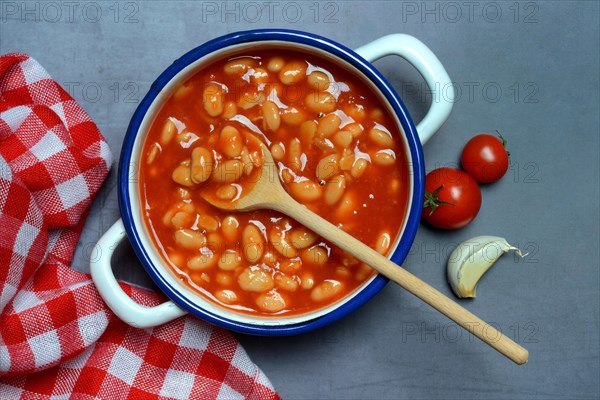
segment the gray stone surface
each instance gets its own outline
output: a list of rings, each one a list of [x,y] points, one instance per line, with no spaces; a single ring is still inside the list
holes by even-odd
[[[363,308],[334,325],[305,335],[282,338],[237,336],[285,399],[442,399],[451,398],[504,399],[598,399],[599,394],[599,9],[597,1],[467,2],[376,1],[272,2],[122,2],[106,1],[38,2],[4,1],[0,2],[0,53],[25,52],[34,57],[79,101],[97,123],[117,158],[130,116],[156,76],[178,56],[209,39],[232,31],[269,27],[300,29],[321,34],[355,48],[383,35],[398,32],[412,34],[426,43],[441,59],[460,92],[450,119],[425,147],[427,171],[441,165],[456,164],[463,144],[476,132],[500,130],[509,139],[512,163],[504,180],[482,188],[484,202],[476,222],[458,232],[441,232],[421,226],[405,266],[418,276],[450,295],[444,272],[445,261],[454,245],[466,238],[483,234],[501,235],[531,254],[524,261],[507,254],[482,280],[477,300],[460,302],[530,350],[530,362],[517,367],[396,286],[389,285]],[[115,164],[112,174],[94,204],[73,263],[75,268],[86,271],[92,243],[118,218]],[[400,92],[415,120],[423,117],[430,101],[417,73],[401,59],[389,58],[376,64]],[[115,261],[121,278],[151,287],[130,249],[124,245]]]

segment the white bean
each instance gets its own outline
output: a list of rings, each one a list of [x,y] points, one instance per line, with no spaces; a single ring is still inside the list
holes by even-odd
[[[389,166],[394,164],[396,160],[395,153],[391,150],[387,149],[389,150],[381,150],[376,152],[373,158],[373,162],[377,165],[382,166]]]
[[[192,92],[193,88],[192,84],[187,85],[185,84],[181,84],[176,90],[174,94],[174,98],[180,100],[184,98],[189,94]]]
[[[284,290],[290,292],[294,292],[298,289],[299,285],[299,282],[295,279],[289,276],[280,274],[275,277],[275,286],[279,289]]]
[[[269,79],[269,75],[267,71],[263,68],[259,67],[255,68],[250,78],[251,79],[251,83],[258,85],[262,84],[267,83]]]
[[[353,138],[357,138],[361,136],[364,130],[363,126],[361,124],[357,123],[351,123],[349,124],[344,126],[344,129],[352,134]]]
[[[225,239],[231,242],[236,241],[237,237],[239,225],[239,221],[235,217],[230,215],[225,217],[221,222],[221,231],[224,235]]]
[[[330,113],[334,111],[336,107],[336,99],[330,93],[326,92],[316,92],[308,94],[305,98],[305,106],[311,111],[315,113]]]
[[[242,272],[238,277],[238,283],[241,289],[250,292],[266,292],[274,288],[274,283],[273,279],[270,274],[260,269],[247,267]]]
[[[207,149],[203,147],[197,147],[193,149],[191,156],[191,180],[195,183],[201,183],[206,181],[212,175],[214,163],[212,153]]]
[[[233,304],[237,302],[238,298],[237,294],[233,291],[228,289],[224,289],[220,290],[217,290],[214,294],[217,299],[222,302],[226,304]]]
[[[320,186],[316,183],[310,180],[306,179],[301,181],[288,183],[288,186],[290,190],[291,195],[298,201],[302,203],[313,202],[319,199],[322,195],[322,190]]]
[[[196,210],[194,206],[193,203],[189,202],[179,202],[176,207],[179,209],[179,210],[187,212],[191,214],[193,214],[197,211]]]
[[[262,235],[259,229],[253,224],[248,224],[244,229],[242,236],[242,241],[243,251],[246,258],[250,263],[255,263],[259,261],[263,254],[264,248],[264,240]]]
[[[204,235],[200,232],[189,229],[182,229],[175,230],[174,237],[175,243],[182,248],[190,250],[196,250],[202,247],[206,243],[206,239]]]
[[[302,263],[300,258],[288,259],[284,259],[280,260],[279,265],[279,270],[283,273],[290,275],[293,275],[297,273],[302,267]]]
[[[151,145],[146,158],[146,163],[149,165],[153,163],[157,155],[159,154],[160,150],[159,145],[155,143]]]
[[[339,164],[340,154],[331,154],[321,159],[318,163],[316,169],[316,176],[319,181],[326,181],[330,178],[338,173],[340,169]]]
[[[167,226],[170,226],[172,217],[174,216],[177,211],[176,209],[172,208],[170,208],[164,215],[162,219],[163,224]]]
[[[243,171],[244,175],[249,176],[254,168],[254,164],[249,151],[246,147],[244,147],[240,155],[240,159],[242,163],[243,167]]]
[[[245,73],[249,69],[256,65],[256,60],[248,57],[240,58],[234,59],[226,63],[224,67],[225,74],[237,75],[241,75]]]
[[[350,171],[351,175],[355,178],[360,178],[364,173],[365,172],[368,165],[369,164],[367,160],[363,158],[359,158],[354,160],[354,162]]]
[[[221,270],[230,271],[235,269],[240,266],[242,260],[241,256],[238,251],[229,249],[223,252],[219,258],[218,262],[218,266]]]
[[[230,119],[237,115],[237,107],[236,103],[232,101],[227,101],[229,102],[225,103],[223,112],[222,117],[226,119]]]
[[[267,65],[267,69],[272,72],[279,72],[282,68],[283,67],[285,62],[284,62],[283,58],[276,56],[272,58],[271,58],[268,63]]]
[[[321,283],[312,289],[310,297],[312,301],[318,302],[330,299],[339,293],[340,293],[343,288],[343,284],[341,282],[334,280],[326,280]]]
[[[316,245],[302,251],[301,256],[302,262],[305,263],[314,265],[321,266],[325,265],[328,261],[329,257],[324,247]]]
[[[283,297],[279,293],[275,291],[270,291],[272,292],[261,294],[256,299],[256,304],[261,310],[265,312],[274,313],[278,312],[282,310],[286,307],[286,303]]]
[[[312,273],[307,271],[308,272],[303,272],[300,277],[301,281],[301,288],[306,290],[310,289],[314,286],[315,282],[314,277]]]
[[[387,148],[393,147],[394,143],[392,136],[389,132],[382,129],[376,128],[369,129],[368,138],[378,145],[382,147]]]
[[[206,247],[215,253],[220,253],[222,248],[223,248],[223,239],[221,235],[219,233],[215,232],[209,232],[206,238],[207,242],[205,246]]]
[[[292,138],[288,146],[288,167],[296,173],[300,172],[302,169],[302,163],[301,159],[302,155],[301,141],[297,138]]]
[[[282,179],[285,183],[289,184],[292,183],[295,179],[295,178],[292,172],[286,167],[284,167],[280,169],[281,180]]]
[[[263,124],[263,128],[270,131],[274,132],[278,130],[281,123],[281,119],[278,106],[273,102],[267,100],[263,102],[262,106]]]
[[[298,254],[297,249],[289,243],[286,237],[286,233],[276,227],[275,227],[270,230],[269,236],[269,240],[271,244],[279,253],[285,257],[290,258],[295,258]]]
[[[184,164],[181,164],[174,169],[172,176],[173,181],[180,185],[188,187],[193,187],[194,183],[191,178],[191,170],[189,166]]]
[[[307,67],[307,63],[304,61],[291,61],[283,66],[279,72],[279,77],[282,83],[286,85],[291,85],[299,82],[304,79]]]
[[[191,272],[190,270],[189,275],[193,282],[197,284],[198,285],[202,286],[206,283],[210,283],[211,281],[211,277],[205,272],[195,271]]]
[[[177,211],[173,216],[170,221],[172,226],[177,229],[182,228],[190,228],[193,223],[195,219],[195,216],[189,213],[182,211]]]
[[[333,152],[335,149],[335,147],[331,141],[327,138],[315,138],[313,142],[314,145],[320,149],[323,153],[328,153],[326,154]]]
[[[338,202],[342,196],[345,190],[346,186],[346,180],[344,175],[338,175],[330,180],[326,185],[324,195],[324,200],[327,205],[332,205]]]
[[[283,110],[281,115],[281,119],[285,124],[295,126],[299,125],[307,119],[306,113],[303,111],[295,107],[289,107]]]
[[[338,115],[331,113],[333,114],[329,114],[318,120],[317,135],[322,138],[323,137],[328,137],[332,135],[337,132],[339,127],[341,123],[341,119]]]
[[[216,254],[210,251],[206,251],[206,254],[197,255],[189,259],[187,263],[188,268],[192,270],[196,270],[196,271],[200,270],[204,271],[213,268],[217,263],[218,258]]]
[[[304,227],[300,227],[293,229],[290,233],[290,241],[293,246],[298,249],[303,249],[307,248],[311,246],[315,243],[318,238],[318,235]]]
[[[339,202],[337,209],[335,212],[335,216],[340,219],[349,219],[356,209],[357,208],[356,203],[357,203],[354,195],[352,192],[346,191],[342,198]]]
[[[341,130],[336,133],[332,138],[332,142],[338,147],[344,149],[349,148],[353,140],[353,136],[351,132],[346,130]]]
[[[219,227],[219,223],[217,219],[212,216],[205,214],[198,216],[196,223],[198,227],[205,230],[206,231],[211,232],[215,232]]]
[[[380,233],[376,241],[374,248],[376,251],[383,255],[386,255],[390,247],[391,243],[391,236],[388,232],[384,231],[384,232]]]
[[[161,132],[160,138],[159,141],[162,146],[165,146],[170,143],[170,142],[174,136],[177,131],[177,129],[175,124],[169,117],[165,122],[165,123]]]
[[[349,104],[347,104],[344,108],[344,112],[349,116],[356,121],[360,122],[361,121],[366,117],[366,113],[365,109],[362,105],[353,103]]]
[[[224,286],[231,286],[233,282],[233,277],[232,273],[228,272],[221,272],[221,271],[216,273],[215,278],[216,276],[216,281],[219,285]]]
[[[281,143],[272,143],[271,146],[270,150],[274,160],[277,161],[282,161],[285,156],[285,151]]]
[[[232,126],[225,126],[221,131],[219,139],[219,146],[222,152],[226,155],[231,158],[238,157],[242,150],[244,145],[242,136],[238,130],[238,129]]]
[[[266,98],[264,93],[261,92],[251,91],[242,94],[236,105],[244,110],[248,110],[254,107],[263,103]]]
[[[307,80],[310,86],[314,89],[321,91],[325,90],[329,87],[330,83],[329,77],[323,72],[319,71],[312,71],[308,76]]]
[[[299,138],[302,143],[306,146],[311,146],[316,135],[317,127],[316,121],[308,120],[301,123],[299,131]]]
[[[205,110],[209,116],[214,117],[219,116],[223,111],[223,88],[216,84],[208,83],[205,87],[203,93],[203,105]]]
[[[232,200],[237,196],[238,192],[238,188],[232,184],[225,184],[217,189],[215,193],[216,197],[222,200]]]

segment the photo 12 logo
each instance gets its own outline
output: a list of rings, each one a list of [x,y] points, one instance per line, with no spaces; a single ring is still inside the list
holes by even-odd
[[[443,101],[448,101],[453,103],[466,102],[471,104],[479,102],[484,102],[493,104],[501,102],[511,102],[517,104],[536,104],[541,102],[540,89],[539,85],[535,82],[530,81],[524,82],[503,82],[491,81],[485,82],[469,81],[463,82],[454,81],[441,85],[438,81],[431,89],[425,81],[420,83],[410,82],[402,82],[400,89],[401,98],[412,98],[423,104],[436,103]]]
[[[140,8],[138,2],[129,1],[125,2],[110,1],[90,2],[68,1],[2,1],[0,4],[0,22],[5,23],[11,21],[43,23],[73,23],[78,22],[97,23],[101,22],[126,23],[139,23],[138,15]]]
[[[539,3],[530,1],[528,2],[507,2],[451,1],[403,1],[401,7],[401,19],[403,23],[415,22],[426,23],[473,23],[477,22],[496,23],[503,21],[509,21],[513,23],[539,23],[538,17],[540,9]]]
[[[431,324],[424,322],[403,322],[401,328],[401,339],[402,343],[412,342],[427,343],[455,343],[462,340],[466,337],[470,343],[475,341],[474,329],[481,327],[479,322],[466,322],[464,329],[460,326],[453,322]],[[517,321],[512,323],[503,329],[499,324],[492,322],[483,324],[481,331],[483,335],[492,343],[500,340],[501,335],[505,335],[518,343],[529,344],[539,343],[539,338],[540,328],[538,324],[530,321],[526,322]]]
[[[449,241],[424,241],[422,242],[414,242],[408,251],[408,256],[418,259],[422,263],[434,263],[438,264],[448,262],[451,258],[453,252],[461,243]],[[522,257],[518,252],[513,252],[513,263],[536,264],[540,262],[540,243],[532,241],[525,241],[519,242],[513,241],[509,244],[521,250]],[[485,254],[483,254],[483,258],[490,261],[498,259],[504,252],[499,246],[491,246]],[[468,244],[467,249],[473,249],[480,246],[481,243],[474,242]]]
[[[94,103],[138,103],[140,100],[140,88],[138,84],[130,81],[126,82],[113,81],[109,82],[78,82],[70,81],[68,82],[62,82],[61,85],[70,96],[81,102]]]
[[[300,1],[284,2],[271,1],[253,2],[225,1],[210,1],[201,3],[201,21],[204,23],[221,22],[219,23],[233,22],[238,23],[242,22],[247,23],[276,23],[280,22],[291,23],[338,23],[339,19],[340,3],[331,1],[311,2]]]

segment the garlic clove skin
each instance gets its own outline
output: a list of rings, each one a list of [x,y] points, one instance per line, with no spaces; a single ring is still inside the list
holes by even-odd
[[[495,236],[479,236],[470,239],[463,242],[454,249],[450,255],[447,266],[447,278],[454,293],[460,298],[475,298],[477,284],[482,277],[497,260],[505,253],[511,250],[515,250],[520,257],[525,257],[519,249],[510,245],[504,238]]]

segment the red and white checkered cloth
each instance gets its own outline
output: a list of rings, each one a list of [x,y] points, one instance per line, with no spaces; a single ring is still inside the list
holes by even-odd
[[[280,399],[266,377],[229,332],[211,326],[193,317],[184,317],[155,329],[135,329],[123,323],[105,305],[88,275],[68,268],[89,207],[107,174],[111,163],[111,154],[107,144],[88,115],[47,73],[36,61],[23,54],[0,55],[0,399],[171,399]],[[123,288],[140,304],[155,305],[165,300],[160,295],[124,284]]]

